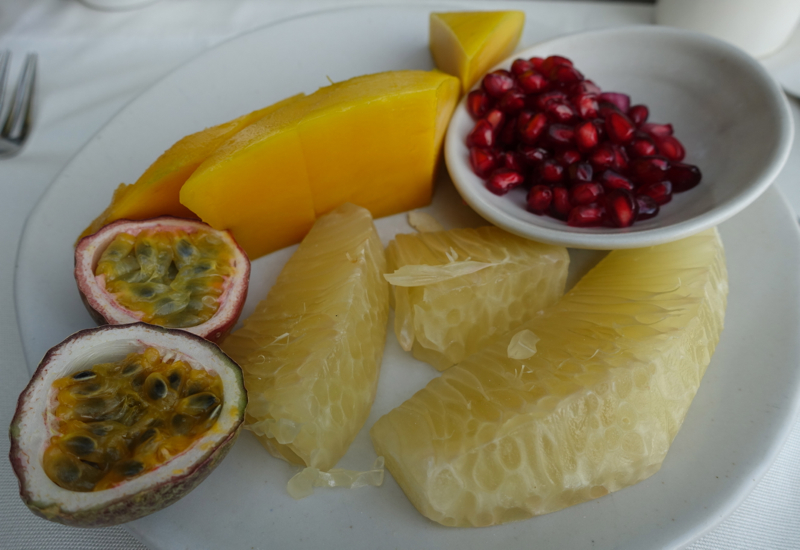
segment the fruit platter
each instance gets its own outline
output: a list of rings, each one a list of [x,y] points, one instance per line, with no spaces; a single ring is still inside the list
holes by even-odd
[[[796,324],[797,286],[784,284],[798,250],[779,251],[763,244],[794,228],[771,190],[727,223],[649,248],[611,251],[582,250],[535,242],[492,226],[463,201],[440,159],[447,123],[462,94],[516,47],[538,42],[521,17],[501,20],[493,59],[479,68],[437,58],[438,73],[426,47],[452,49],[441,34],[459,25],[418,8],[390,8],[392,26],[359,33],[376,10],[333,11],[281,23],[227,42],[177,70],[121,111],[61,173],[28,221],[20,250],[16,294],[24,346],[31,372],[51,348],[20,403],[36,418],[44,381],[88,411],[82,391],[124,372],[151,410],[139,415],[135,457],[111,460],[106,478],[84,468],[98,452],[95,439],[59,405],[62,428],[39,469],[61,486],[87,492],[90,509],[39,505],[57,491],[31,491],[30,508],[49,519],[83,527],[122,523],[151,548],[281,547],[331,545],[337,548],[458,547],[551,548],[680,548],[718,522],[747,494],[774,456],[798,404],[797,346],[779,345]],[[608,193],[615,228],[670,218],[671,183],[660,176],[641,181],[619,167],[593,186],[591,173],[577,185],[590,194]],[[654,148],[632,163],[649,171],[664,156],[663,173],[673,170],[682,205],[695,187],[718,185],[699,178],[704,145],[693,134],[683,143],[656,130],[638,146]],[[137,300],[165,291],[162,278],[186,280],[140,321],[169,320],[175,300],[194,304],[169,327],[211,326],[183,339],[173,327],[139,336],[148,325],[126,321]],[[582,119],[583,130],[613,136],[607,148],[629,146],[648,116],[618,97],[600,124]],[[137,200],[185,168],[161,162],[199,132],[220,141],[189,169],[170,198]],[[127,354],[134,340],[155,347],[180,339],[165,357],[149,346],[141,356],[97,352],[104,364],[81,370],[57,362],[100,333]],[[529,211],[591,231],[576,213],[540,207],[549,187],[530,181]],[[124,259],[174,249],[176,260],[156,276]],[[625,85],[624,72],[581,68],[607,90]],[[571,72],[555,51],[539,59],[553,75]],[[254,202],[265,165],[279,183]],[[777,417],[762,411],[776,391],[787,412]],[[561,146],[551,152],[576,172],[598,168],[567,160]],[[198,373],[182,366],[208,354],[212,367]],[[229,307],[218,321],[202,307],[218,300]],[[395,130],[380,143],[370,133],[376,121]],[[184,220],[185,208],[215,229],[197,229]],[[291,54],[278,46],[301,34],[308,39]],[[230,270],[209,274],[209,256],[221,257]],[[102,302],[111,292],[90,285],[104,279],[123,303]],[[11,457],[38,452],[14,440]],[[121,488],[110,505],[91,496]],[[754,373],[767,349],[774,368]],[[135,374],[144,360],[155,365],[149,376]],[[132,214],[139,204],[157,205],[148,215]],[[36,423],[23,417],[12,437]],[[748,313],[771,310],[769,323]],[[601,143],[582,141],[580,156]],[[92,317],[110,325],[91,332]],[[346,175],[357,169],[372,186]],[[503,183],[486,172],[488,189]],[[598,204],[595,196],[571,208]]]

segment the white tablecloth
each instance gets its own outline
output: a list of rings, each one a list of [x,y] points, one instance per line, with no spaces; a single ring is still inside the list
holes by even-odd
[[[15,78],[25,51],[37,51],[40,58],[37,119],[34,132],[26,149],[17,158],[0,161],[0,257],[0,332],[2,383],[0,387],[0,426],[9,426],[18,395],[28,380],[14,309],[13,286],[14,259],[26,216],[52,180],[80,148],[119,109],[162,76],[191,57],[227,39],[286,17],[332,7],[332,1],[188,0],[164,0],[138,10],[112,13],[91,10],[74,0],[3,0],[0,4],[0,50],[7,48],[15,53],[11,74]],[[800,548],[800,425],[796,425],[780,456],[750,496],[728,519],[690,547],[694,550],[720,549],[775,550]],[[0,550],[137,549],[145,548],[121,527],[88,531],[59,526],[33,516],[19,499],[17,483],[7,459],[10,442],[0,437],[0,529]],[[651,22],[652,7],[645,4],[613,4],[560,2],[543,4],[553,22],[553,36],[594,26]],[[797,146],[777,184],[800,213],[800,152]],[[792,99],[796,126],[800,127],[800,103]]]

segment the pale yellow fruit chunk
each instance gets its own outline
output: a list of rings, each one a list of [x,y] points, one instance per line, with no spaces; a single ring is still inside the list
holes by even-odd
[[[342,457],[367,418],[375,396],[386,333],[388,310],[388,286],[383,277],[385,262],[383,249],[368,210],[346,203],[318,220],[280,273],[276,283],[251,316],[224,342],[223,349],[242,367],[248,398],[246,425],[272,454],[293,463],[328,471]]]
[[[462,12],[430,13],[430,49],[437,68],[460,79],[462,84],[462,93],[466,93],[482,75],[495,65],[512,54],[520,38],[525,20],[525,14],[519,11],[484,12],[483,11]]]
[[[612,252],[554,306],[522,327],[539,337],[535,354],[526,360],[508,358],[508,343],[519,330],[512,330],[437,379],[393,411],[380,418],[370,433],[378,454],[385,457],[388,469],[419,511],[432,520],[451,526],[488,526],[551,512],[615,491],[647,478],[659,469],[695,395],[722,330],[728,286],[723,246],[715,229],[677,242],[648,248]]]
[[[513,235],[495,227],[481,227],[415,234],[400,234],[387,246],[388,280],[393,286],[395,309],[395,332],[402,347],[418,359],[428,362],[439,370],[444,370],[480,349],[496,335],[501,334],[533,318],[539,311],[555,303],[563,295],[569,260],[567,250],[562,247],[547,245]]]

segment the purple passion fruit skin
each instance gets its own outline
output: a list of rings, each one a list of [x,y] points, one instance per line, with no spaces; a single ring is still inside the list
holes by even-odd
[[[55,522],[78,527],[103,527],[132,521],[169,506],[187,494],[205,479],[230,450],[242,428],[247,400],[241,369],[213,343],[185,331],[137,323],[128,325],[112,325],[79,331],[48,351],[18,401],[16,412],[10,427],[10,462],[19,481],[21,499],[36,515]],[[155,347],[165,353],[175,353],[197,368],[204,368],[218,374],[223,380],[223,409],[216,424],[187,449],[151,471],[107,489],[86,493],[61,488],[47,476],[42,465],[43,456],[52,435],[47,412],[53,405],[53,381],[87,368],[86,355],[94,362],[98,343],[110,344],[110,348],[120,345],[147,347]]]
[[[96,233],[80,240],[75,251],[75,267],[74,274],[82,300],[93,320],[99,324],[125,324],[144,321],[170,328],[180,328],[215,342],[221,341],[234,327],[239,317],[247,295],[250,270],[250,263],[244,250],[238,245],[229,232],[216,230],[200,221],[164,216],[147,220],[119,220],[104,227]],[[170,326],[157,320],[149,320],[147,312],[135,310],[121,303],[125,297],[136,293],[126,292],[135,287],[136,283],[126,286],[124,282],[107,282],[105,274],[98,275],[97,270],[106,249],[122,235],[127,235],[134,239],[140,235],[150,236],[151,232],[177,241],[182,236],[207,234],[219,242],[226,256],[224,282],[219,296],[204,298],[217,301],[217,309],[209,318],[198,321],[198,324]],[[161,288],[171,287],[167,294],[154,296],[167,299],[181,292],[174,287],[181,275],[173,279],[169,276],[162,280]],[[107,284],[122,284],[126,291],[117,295],[107,289]],[[170,267],[172,277],[179,269],[175,267],[179,257],[176,251],[175,258]]]

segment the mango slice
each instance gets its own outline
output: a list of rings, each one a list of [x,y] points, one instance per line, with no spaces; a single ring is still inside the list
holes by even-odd
[[[233,135],[272,112],[299,99],[304,94],[299,94],[224,123],[184,137],[162,154],[142,175],[134,184],[120,184],[114,193],[110,205],[80,234],[79,239],[96,232],[109,223],[121,219],[141,220],[166,215],[188,218],[198,217],[179,202],[179,192],[181,187],[198,166]]]
[[[459,84],[456,78],[437,71],[394,71],[358,77],[323,88],[265,117],[233,137],[197,168],[181,189],[180,202],[213,227],[229,229],[252,259],[301,240],[316,218],[347,202],[367,208],[376,218],[424,206],[431,201],[433,183],[445,130],[458,99]]]
[[[463,12],[431,13],[430,18],[430,49],[436,65],[439,69],[460,79],[462,84],[462,93],[466,93],[482,75],[495,65],[512,54],[520,38],[525,20],[524,12],[518,11],[482,12]]]

